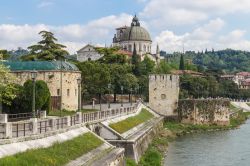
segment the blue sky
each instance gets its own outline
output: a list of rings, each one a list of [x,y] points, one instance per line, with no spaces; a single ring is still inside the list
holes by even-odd
[[[250,50],[250,34],[249,30],[250,26],[248,19],[250,15],[250,0],[244,0],[239,1],[233,0],[138,0],[21,0],[9,0],[0,2],[0,49],[15,49],[18,47],[26,47],[37,42],[41,39],[37,33],[41,30],[49,30],[53,32],[60,42],[66,45],[68,50],[73,53],[88,43],[96,45],[110,45],[115,32],[115,28],[124,25],[129,25],[131,21],[132,15],[137,14],[143,26],[150,32],[154,47],[158,43],[161,49],[171,52],[182,50],[183,43],[186,50],[193,50],[198,51],[206,49],[222,49],[229,48],[246,50]]]

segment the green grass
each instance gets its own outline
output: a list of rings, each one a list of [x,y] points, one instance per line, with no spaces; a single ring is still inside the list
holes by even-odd
[[[199,125],[195,124],[197,125],[191,124],[184,124],[177,122],[167,122],[164,124],[165,128],[166,128],[172,131],[177,133],[184,132],[200,131],[204,131],[216,129],[224,129],[229,127],[227,126],[211,125]]]
[[[144,166],[161,166],[162,155],[156,147],[152,146],[150,146],[145,153],[141,158],[139,164],[137,165]]]
[[[130,117],[126,119],[116,123],[110,124],[109,126],[116,131],[120,133],[123,133],[140,124],[152,118],[153,116],[153,114],[152,114],[145,109],[142,109],[140,113],[138,115]]]
[[[61,110],[53,110],[55,111],[50,111],[48,116],[60,116],[62,113],[62,116],[69,116],[77,114],[76,113],[76,111],[62,110],[62,112],[59,111]],[[90,112],[94,112],[99,110],[93,109],[83,109],[80,111],[85,113]]]
[[[59,115],[66,116],[70,116],[75,114],[77,112],[73,111],[63,110],[62,111],[58,110],[52,110],[54,111],[50,111],[48,115],[49,116],[61,116]]]
[[[213,130],[220,129],[228,129],[235,128],[244,123],[250,115],[250,112],[248,112],[238,111],[238,116],[233,118],[230,118],[230,124],[229,126],[211,125],[204,125],[184,124],[177,122],[166,122],[164,123],[164,127],[176,133],[186,132],[203,131]]]
[[[56,143],[50,147],[46,148],[35,149],[31,150],[11,156],[8,156],[0,159],[0,165],[3,166],[59,166],[64,165],[71,161],[96,148],[102,144],[103,144],[103,141],[99,139],[91,133],[88,132],[71,140],[66,141],[62,143]]]
[[[232,118],[230,120],[230,126],[234,128],[237,127],[242,124],[249,118],[250,114],[250,112],[246,112],[240,111],[238,113],[238,117]]]
[[[133,160],[128,158],[124,159],[126,160],[126,166],[137,166],[136,162]]]

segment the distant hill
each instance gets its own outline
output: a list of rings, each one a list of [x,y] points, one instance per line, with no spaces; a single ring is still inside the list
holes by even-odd
[[[184,55],[184,58],[187,63],[192,63],[198,66],[208,70],[216,70],[225,72],[230,73],[234,73],[240,71],[249,71],[250,73],[250,52],[246,51],[235,50],[229,49],[225,49],[227,50],[213,51],[198,52],[190,51],[186,51]],[[181,53],[172,53],[174,54],[169,54],[165,55],[165,58],[170,62],[175,63],[179,63]]]

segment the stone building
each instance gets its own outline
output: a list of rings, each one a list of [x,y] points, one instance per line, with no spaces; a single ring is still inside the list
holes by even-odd
[[[137,53],[141,56],[141,60],[143,60],[145,56],[147,56],[151,59],[156,62],[156,61],[161,58],[156,56],[160,56],[157,53],[153,55],[151,52],[151,48],[152,42],[149,32],[144,28],[141,26],[139,20],[136,15],[135,15],[132,20],[131,26],[125,26],[117,28],[116,29],[116,34],[114,34],[113,41],[113,46],[117,46],[124,50],[131,52],[133,52],[134,49],[136,49]]]
[[[80,62],[93,60],[94,61],[99,59],[104,56],[100,54],[96,51],[95,47],[89,44],[88,44],[82,48],[78,51],[77,52],[77,60],[80,61]]]
[[[27,80],[31,80],[31,73],[33,70],[37,71],[37,76],[36,80],[42,80],[46,82],[50,91],[51,95],[52,103],[52,109],[60,109],[61,94],[61,90],[62,92],[62,109],[73,110],[77,110],[78,106],[78,88],[77,79],[81,77],[81,73],[76,66],[68,62],[62,62],[62,70],[61,67],[61,62],[55,61],[28,61],[26,62],[14,61],[12,62],[2,62],[7,66],[8,66],[12,73],[16,75],[19,81],[16,83],[23,85]],[[62,75],[62,90],[61,88],[61,73]]]
[[[172,116],[177,115],[177,111],[176,113],[175,110],[177,107],[178,100],[179,96],[179,76],[177,75],[167,75],[161,74],[163,75],[150,75],[149,78],[149,104],[150,108],[151,108],[160,114],[166,116]]]

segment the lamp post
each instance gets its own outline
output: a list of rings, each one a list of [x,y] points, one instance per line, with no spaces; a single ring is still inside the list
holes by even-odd
[[[123,107],[123,86],[121,86],[121,107]]]
[[[131,87],[130,90],[130,97],[131,95],[130,103],[131,107],[132,106],[132,102],[133,98],[132,93],[133,89]]]
[[[111,85],[111,83],[109,83],[108,86],[109,93],[109,97],[110,97]],[[110,102],[108,97],[107,101],[108,99],[108,107],[110,110]]]
[[[33,88],[32,103],[32,110],[33,118],[37,117],[35,115],[35,83],[37,75],[37,71],[33,70],[31,73],[31,77],[33,82]]]
[[[137,85],[135,89],[135,102],[136,104],[136,99],[138,99],[139,93],[139,86]]]
[[[78,111],[81,111],[81,78],[79,78],[77,79],[78,89]]]

